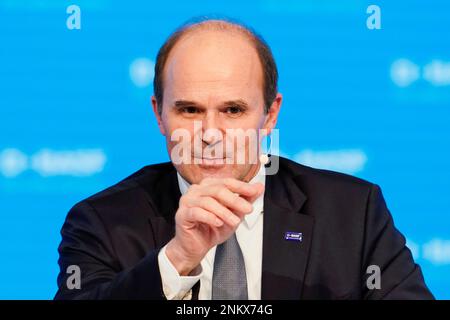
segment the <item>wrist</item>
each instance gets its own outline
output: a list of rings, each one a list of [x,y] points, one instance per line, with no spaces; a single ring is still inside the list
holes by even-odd
[[[180,276],[186,276],[190,275],[193,271],[197,270],[201,260],[191,258],[188,253],[186,253],[184,249],[180,246],[174,237],[167,245],[165,252],[169,260],[178,272]]]

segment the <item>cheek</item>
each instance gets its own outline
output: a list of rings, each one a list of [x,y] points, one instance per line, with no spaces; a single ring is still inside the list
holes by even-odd
[[[191,124],[186,122],[185,120],[179,119],[173,116],[168,116],[166,115],[163,119],[162,123],[166,134],[166,138],[169,142],[171,139],[171,137],[177,134],[188,132],[192,135],[193,127]]]
[[[181,157],[185,160],[182,161],[190,161],[192,150],[193,152],[193,138],[194,140],[193,124],[190,122],[171,119],[172,120],[165,123],[166,131],[166,143],[172,159],[174,156]]]
[[[258,130],[263,128],[265,120],[265,117],[258,115],[251,115],[245,116],[245,115],[241,117],[236,119],[227,119],[223,124],[223,128],[226,129],[241,129],[244,131],[252,130],[253,131],[258,132]]]

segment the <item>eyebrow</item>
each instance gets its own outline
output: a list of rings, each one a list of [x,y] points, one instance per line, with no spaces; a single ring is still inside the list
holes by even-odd
[[[194,101],[186,100],[177,100],[174,102],[174,106],[178,108],[187,107],[194,107],[205,108],[205,106]],[[241,99],[237,99],[235,100],[231,100],[223,102],[218,106],[223,107],[227,107],[238,106],[242,108],[249,108],[249,107],[248,103]]]

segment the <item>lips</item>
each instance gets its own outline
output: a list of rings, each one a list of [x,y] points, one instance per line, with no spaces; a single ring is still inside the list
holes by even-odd
[[[226,164],[226,158],[211,158],[193,157],[195,158],[195,162],[200,162],[197,164],[201,167],[220,167]]]
[[[201,159],[203,164],[208,165],[217,165],[226,163],[224,158],[204,158],[202,159]]]

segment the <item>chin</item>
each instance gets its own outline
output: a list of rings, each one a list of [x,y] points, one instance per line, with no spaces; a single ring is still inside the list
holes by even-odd
[[[232,168],[226,165],[218,166],[195,165],[195,171],[199,174],[197,175],[203,179],[207,177],[216,178],[232,178],[234,177]]]

